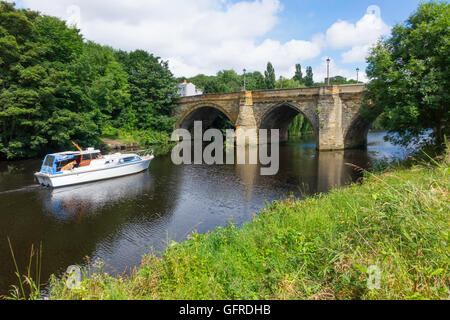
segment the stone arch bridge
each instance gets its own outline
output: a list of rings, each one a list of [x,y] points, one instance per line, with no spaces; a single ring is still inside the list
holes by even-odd
[[[216,94],[209,94],[180,98],[175,113],[178,117],[176,128],[181,128],[193,131],[194,121],[202,121],[205,127],[211,125],[221,112],[232,122],[236,129],[240,128],[249,129],[280,129],[280,141],[286,141],[288,137],[288,127],[292,120],[301,112],[310,123],[315,133],[317,149],[322,150],[335,150],[360,147],[366,145],[367,135],[370,123],[361,117],[359,113],[365,87],[364,83],[352,85],[342,85],[292,89],[287,89],[256,91],[244,91],[232,93]]]

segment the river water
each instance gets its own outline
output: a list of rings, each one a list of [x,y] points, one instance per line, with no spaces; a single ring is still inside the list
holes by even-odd
[[[98,258],[105,262],[110,272],[124,273],[140,263],[142,254],[148,253],[153,249],[157,252],[165,248],[170,240],[182,241],[194,230],[201,233],[227,224],[231,217],[238,224],[249,221],[265,203],[291,195],[301,197],[306,194],[325,192],[358,179],[360,175],[348,162],[367,169],[381,162],[405,159],[408,151],[383,140],[384,132],[369,133],[367,150],[354,150],[330,152],[317,152],[314,142],[289,142],[280,146],[280,170],[276,176],[260,176],[260,165],[173,165],[169,155],[156,157],[151,163],[147,172],[112,180],[53,190],[37,186],[32,174],[40,169],[41,160],[0,162],[0,295],[7,294],[12,284],[18,284],[14,272],[14,266],[7,240],[9,236],[21,273],[25,273],[31,246],[42,242],[42,267],[41,280],[46,281],[51,273],[60,275],[71,265],[86,265],[86,256],[92,262]]]

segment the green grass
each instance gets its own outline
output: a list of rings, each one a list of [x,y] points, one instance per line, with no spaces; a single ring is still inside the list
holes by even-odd
[[[269,205],[249,222],[238,228],[231,223],[225,228],[220,227],[206,234],[192,234],[189,241],[177,244],[173,242],[162,256],[148,255],[143,257],[142,264],[129,276],[110,276],[99,270],[91,277],[84,280],[80,290],[69,290],[64,285],[65,279],[52,278],[51,299],[449,299],[449,187],[448,164],[436,166],[426,165],[395,169],[381,174],[367,174],[363,185],[356,184],[303,200],[293,199],[275,202]],[[381,270],[381,284],[379,289],[369,289],[367,285],[369,267],[375,265]]]
[[[152,130],[127,130],[123,128],[117,128],[110,126],[106,126],[103,130],[101,138],[106,138],[114,140],[122,143],[126,145],[137,144],[141,147],[145,147],[153,145],[164,144],[168,144],[172,138],[165,132],[160,132]]]

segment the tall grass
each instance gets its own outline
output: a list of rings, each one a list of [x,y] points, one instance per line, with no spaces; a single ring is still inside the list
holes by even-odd
[[[15,274],[17,278],[18,282],[18,286],[12,284],[12,289],[9,297],[3,297],[7,299],[21,300],[25,299],[36,300],[41,298],[41,293],[40,286],[41,282],[40,275],[41,277],[42,257],[42,242],[39,247],[40,248],[35,248],[33,244],[31,246],[29,260],[25,274],[22,274],[19,269],[13,249],[11,242],[9,237],[7,237],[8,242],[15,269]],[[33,260],[34,262],[34,268],[33,265]]]
[[[266,207],[250,222],[238,228],[231,221],[227,227],[220,227],[206,234],[193,233],[188,241],[171,245],[160,258],[152,254],[143,256],[142,264],[129,276],[112,276],[101,273],[84,280],[79,290],[70,290],[65,287],[64,280],[53,277],[50,296],[55,299],[449,299],[449,190],[448,161],[441,161],[437,164],[431,163],[395,169],[379,174],[366,173],[364,182],[302,200],[292,198],[285,201],[276,201]],[[381,272],[379,290],[367,286],[371,266],[376,266]]]

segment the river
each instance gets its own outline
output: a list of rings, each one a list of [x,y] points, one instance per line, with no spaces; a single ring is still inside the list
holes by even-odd
[[[169,155],[156,157],[151,163],[148,171],[136,175],[83,185],[53,190],[37,186],[32,174],[40,168],[41,160],[0,162],[0,295],[7,294],[12,284],[17,284],[13,262],[7,240],[9,236],[21,272],[25,273],[31,246],[42,242],[42,268],[41,279],[45,282],[51,274],[61,275],[70,265],[86,265],[88,256],[91,263],[97,259],[104,261],[109,272],[123,273],[140,264],[142,254],[149,253],[152,249],[158,252],[165,248],[170,240],[182,241],[194,230],[200,233],[225,225],[231,219],[238,225],[251,219],[265,203],[292,195],[299,197],[329,190],[357,180],[362,175],[347,163],[366,168],[385,162],[404,159],[407,155],[407,150],[384,141],[382,132],[369,133],[367,150],[354,150],[330,152],[317,152],[314,142],[289,142],[280,146],[280,170],[276,176],[260,176],[259,165],[173,165]]]

